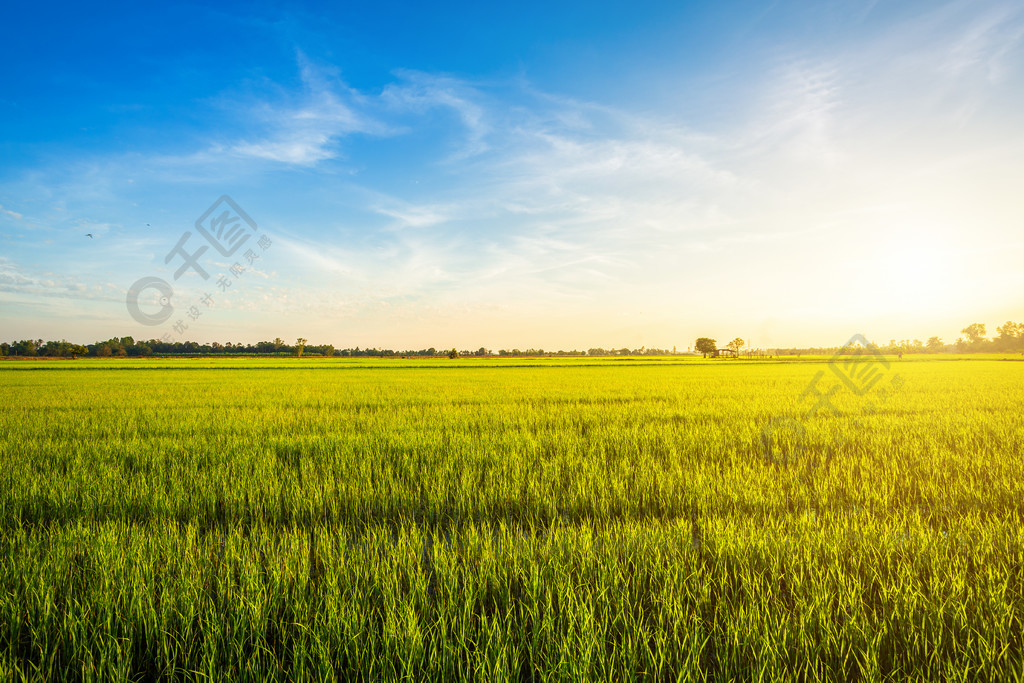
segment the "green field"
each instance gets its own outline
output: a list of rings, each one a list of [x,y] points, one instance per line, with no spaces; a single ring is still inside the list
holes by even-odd
[[[857,396],[824,357],[755,362],[688,358],[495,360],[180,359],[0,362],[0,547],[0,673],[6,679],[146,679],[172,677],[386,680],[869,680],[912,677],[1020,681],[1024,675],[1024,416],[1024,361],[909,359],[875,364],[879,382]],[[806,415],[818,399],[802,395],[820,371],[820,391],[839,385],[828,409]]]

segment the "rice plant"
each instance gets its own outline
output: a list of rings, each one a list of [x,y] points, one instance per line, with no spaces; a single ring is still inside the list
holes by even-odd
[[[808,413],[807,387],[829,363],[821,358],[794,363],[677,360],[339,361],[324,359],[121,361],[0,364],[5,405],[0,410],[0,669],[8,678],[89,680],[179,678],[402,680],[864,680],[887,679],[1019,680],[1024,677],[1023,584],[1024,363],[989,360],[893,363],[902,381],[881,400],[844,392],[831,397],[836,410]],[[776,420],[788,420],[789,432],[766,430]]]

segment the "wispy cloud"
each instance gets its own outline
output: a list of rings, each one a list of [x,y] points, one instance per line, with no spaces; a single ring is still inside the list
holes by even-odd
[[[37,297],[102,301],[124,301],[124,288],[114,283],[92,280],[71,274],[63,274],[29,269],[10,259],[0,257],[0,292],[31,298]]]
[[[392,198],[384,205],[375,206],[374,210],[378,213],[394,220],[391,227],[395,229],[412,228],[423,228],[445,223],[455,217],[454,207],[449,205],[427,204],[414,204],[397,200]]]
[[[449,162],[460,160],[488,151],[487,135],[491,132],[490,114],[481,100],[481,92],[468,83],[451,77],[435,75],[409,70],[399,70],[395,73],[401,81],[390,84],[383,89],[380,98],[383,104],[396,111],[423,114],[438,108],[449,110],[456,115],[464,130],[463,140],[456,151],[448,157]]]
[[[949,47],[945,58],[940,63],[940,68],[950,76],[956,78],[976,70],[991,84],[998,84],[1006,78],[1012,69],[1012,53],[1020,48],[1024,30],[1021,20],[1024,10],[1017,4],[1008,3],[989,8],[963,22],[960,33]]]
[[[366,98],[343,83],[332,70],[315,64],[300,52],[297,57],[303,89],[297,94],[283,93],[276,101],[264,100],[254,107],[249,103],[242,103],[252,114],[261,132],[260,137],[228,143],[228,151],[237,155],[308,167],[322,161],[335,158],[339,155],[338,141],[345,136],[357,133],[380,135],[389,133],[388,127],[368,114]]]

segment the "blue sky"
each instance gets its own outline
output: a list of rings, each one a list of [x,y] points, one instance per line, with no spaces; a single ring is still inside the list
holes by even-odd
[[[113,336],[231,341],[301,337],[342,346],[498,348],[688,347],[697,336],[743,337],[762,347],[797,344],[838,345],[857,332],[878,340],[939,336],[951,342],[968,323],[1024,319],[1024,205],[1018,199],[1024,176],[1024,9],[1014,2],[879,2],[871,3],[509,3],[501,8],[482,3],[197,4],[8,7],[0,87],[0,338],[65,338],[83,342]],[[226,193],[255,221],[253,260],[203,252],[208,281],[192,270],[174,280],[179,261],[164,261],[186,231],[193,251],[203,245],[195,220]],[[125,295],[142,277],[159,277],[173,286],[172,315],[160,325],[142,325],[128,314]],[[162,311],[158,293],[147,289],[139,299],[143,311]]]

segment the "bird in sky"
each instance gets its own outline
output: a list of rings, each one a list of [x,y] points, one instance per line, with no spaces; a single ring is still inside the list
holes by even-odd
[[[84,235],[90,238],[94,238],[93,234],[92,233],[88,233]]]

